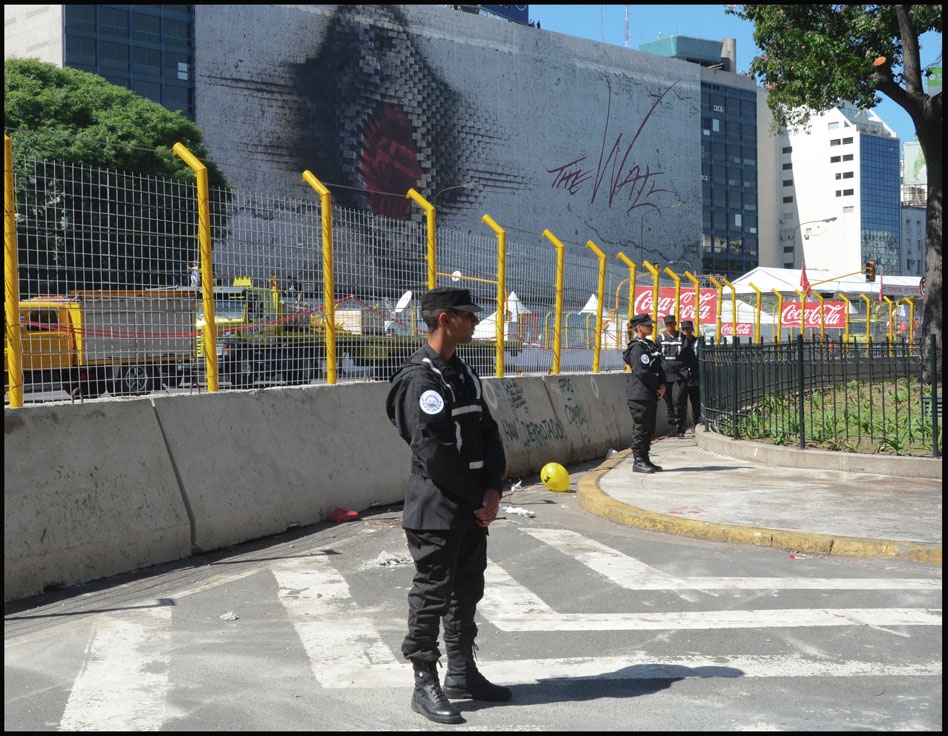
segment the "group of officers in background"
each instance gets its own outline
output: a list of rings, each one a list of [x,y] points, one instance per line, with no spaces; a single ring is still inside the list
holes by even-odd
[[[665,329],[659,334],[657,343],[649,338],[654,324],[649,313],[639,313],[631,319],[628,326],[628,343],[623,356],[630,370],[627,386],[627,401],[633,420],[631,447],[634,459],[633,472],[654,473],[663,469],[650,460],[650,448],[656,425],[658,400],[664,398],[666,404],[670,437],[684,439],[687,426],[688,405],[690,401],[695,427],[700,419],[700,396],[697,345],[693,322],[684,320],[679,331],[676,317],[671,314],[664,317]]]

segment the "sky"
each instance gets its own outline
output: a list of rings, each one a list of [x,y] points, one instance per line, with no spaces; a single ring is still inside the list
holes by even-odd
[[[529,19],[540,23],[541,29],[622,46],[626,46],[626,11],[628,7],[628,47],[636,51],[641,43],[663,36],[680,35],[706,39],[736,38],[737,72],[748,72],[752,58],[761,53],[753,41],[753,23],[725,13],[723,4],[702,5],[529,5]],[[902,142],[915,140],[915,129],[910,117],[900,106],[883,96],[883,102],[873,110],[896,133]],[[921,60],[923,65],[934,62],[941,50],[941,34],[927,34],[922,38]]]

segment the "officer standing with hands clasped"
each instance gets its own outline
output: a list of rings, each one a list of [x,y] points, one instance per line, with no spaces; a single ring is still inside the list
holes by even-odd
[[[474,661],[476,604],[483,598],[488,527],[497,517],[506,462],[498,428],[484,399],[480,378],[456,353],[457,345],[471,341],[481,308],[472,303],[468,289],[436,288],[421,296],[421,315],[430,332],[427,341],[391,378],[392,385],[385,403],[388,416],[411,449],[411,468],[404,505],[402,523],[416,570],[409,595],[408,630],[401,652],[413,664],[415,684],[411,709],[438,723],[463,723],[461,713],[447,698],[505,701],[512,697],[511,689],[493,684],[479,672]],[[439,628],[442,621],[448,662],[443,691],[437,673]]]
[[[686,341],[680,357],[688,367],[689,373],[689,378],[687,386],[687,395],[691,405],[693,422],[695,429],[701,421],[700,398],[699,369],[697,338],[694,333],[694,323],[689,320],[683,320],[681,324],[681,331],[685,337]]]
[[[651,441],[655,431],[658,400],[665,394],[666,380],[661,349],[648,337],[652,331],[653,321],[648,313],[639,313],[628,322],[628,345],[622,357],[631,370],[626,389],[628,406],[633,420],[631,447],[634,459],[633,472],[650,473],[661,471],[661,467],[652,463],[649,457]]]
[[[689,368],[682,356],[686,343],[686,337],[676,328],[677,320],[674,314],[669,314],[664,317],[665,330],[659,334],[659,345],[665,360],[664,365],[667,382],[667,390],[665,398],[669,428],[668,437],[684,438],[687,414]]]

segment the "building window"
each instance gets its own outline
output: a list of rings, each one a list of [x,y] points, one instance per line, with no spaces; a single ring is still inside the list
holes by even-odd
[[[843,196],[853,196],[855,190],[851,189],[846,189],[844,190],[843,191]]]
[[[828,129],[837,129],[839,126],[839,121],[830,121],[828,124]]]
[[[844,214],[849,213],[853,213],[854,211],[854,207],[852,206],[846,206],[844,207],[843,207],[842,211]]]
[[[852,137],[842,138],[842,143],[845,144],[851,144],[853,143],[853,139]]]
[[[793,163],[790,162],[782,164],[782,168],[784,170],[792,170],[792,164]]]
[[[845,154],[847,155],[843,155],[842,159],[844,162],[848,161],[852,161],[854,157],[853,154]]]
[[[839,146],[841,142],[840,139],[831,139],[830,142],[830,146],[832,147]]]
[[[832,156],[830,159],[830,163],[839,163],[842,157],[838,156]]]
[[[786,179],[788,180],[783,180],[782,185],[786,187],[787,186],[793,186],[793,180],[791,179]]]
[[[842,177],[844,179],[850,179],[854,178],[854,172],[850,171],[846,172],[843,172]]]
[[[782,148],[782,153],[791,153],[792,151],[792,146],[786,146]]]
[[[792,203],[794,200],[793,196],[784,196],[782,200],[783,203]]]

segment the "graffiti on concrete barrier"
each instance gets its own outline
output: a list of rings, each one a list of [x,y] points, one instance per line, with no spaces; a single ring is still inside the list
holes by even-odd
[[[572,396],[576,393],[569,377],[562,377],[558,379],[558,387],[561,392],[567,396],[567,402],[564,406],[564,410],[568,423],[575,425],[585,425],[588,421],[584,406],[569,403],[573,401]]]
[[[501,420],[501,429],[506,439],[512,442],[521,442],[528,445],[536,445],[543,446],[555,440],[562,440],[566,438],[565,428],[560,420],[525,421],[518,419],[512,422],[507,420]]]

